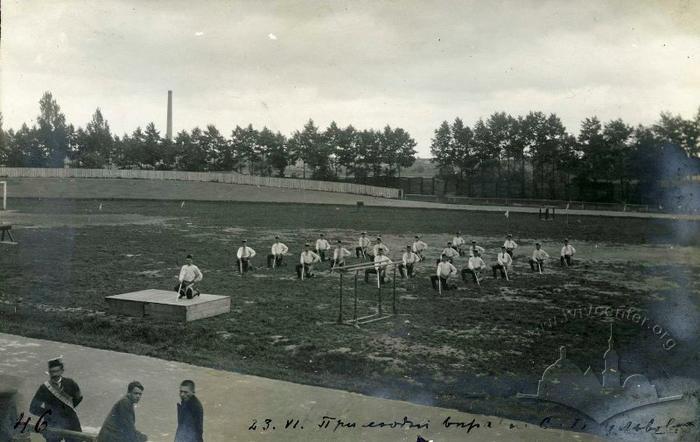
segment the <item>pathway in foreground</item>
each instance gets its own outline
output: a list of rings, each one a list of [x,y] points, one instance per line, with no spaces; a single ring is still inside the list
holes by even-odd
[[[588,435],[545,429],[520,422],[377,398],[337,390],[303,385],[205,368],[158,359],[0,333],[0,375],[23,375],[19,389],[23,399],[20,405],[25,410],[37,386],[45,380],[46,360],[63,354],[66,365],[66,376],[74,378],[79,384],[86,399],[77,408],[85,430],[96,431],[114,402],[122,396],[129,381],[138,379],[145,387],[144,396],[136,411],[137,428],[148,434],[153,441],[172,441],[176,425],[176,405],[179,381],[192,378],[197,384],[197,393],[205,408],[205,440],[210,441],[416,441],[418,435],[437,441],[589,441],[600,440]],[[370,421],[391,423],[395,421],[404,422],[405,416],[417,423],[429,422],[429,429],[389,428],[359,428]],[[328,428],[319,429],[324,416],[340,418],[347,422],[357,422],[356,428],[341,428],[334,432],[335,422],[328,420]],[[443,422],[448,416],[452,422],[474,423],[470,432],[465,428],[445,428]],[[287,419],[293,422],[300,421],[296,429],[284,429]],[[272,419],[268,431],[263,431],[266,419]],[[258,431],[248,429],[256,418]]]
[[[405,200],[397,200],[341,193],[288,189],[207,182],[112,179],[71,179],[49,178],[8,178],[8,197],[37,198],[137,199],[186,200],[229,201],[248,201],[353,205],[360,201],[369,206],[485,211],[528,213],[537,213],[539,209],[535,207],[507,207],[503,206],[447,204]],[[700,215],[679,215],[659,213],[647,213],[612,211],[582,210],[570,209],[569,214],[573,216],[584,215],[641,218],[700,220]],[[556,212],[559,217],[564,215],[564,210]]]

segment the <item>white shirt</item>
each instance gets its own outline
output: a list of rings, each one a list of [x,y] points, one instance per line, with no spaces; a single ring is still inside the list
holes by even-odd
[[[535,249],[533,252],[532,257],[533,260],[539,260],[543,261],[544,259],[549,258],[549,255],[542,249],[538,249],[540,250]]]
[[[334,249],[333,255],[333,259],[339,262],[343,262],[345,257],[350,256],[351,256],[351,253],[346,249],[342,247],[338,247]]]
[[[413,252],[404,252],[402,256],[402,261],[404,265],[410,264],[414,264],[420,260],[419,256]]]
[[[473,256],[475,257],[470,257],[468,261],[468,268],[472,270],[479,270],[485,267],[485,264],[481,257],[479,257]]]
[[[454,238],[453,236],[452,242],[453,246],[457,247],[465,244],[465,240],[460,236],[455,236]]]
[[[393,264],[391,260],[388,256],[384,255],[377,255],[374,257],[375,269],[379,270],[382,269],[386,269],[386,265],[390,264]]]
[[[196,265],[185,264],[182,267],[178,278],[180,282],[186,281],[189,282],[193,281],[196,282],[201,281],[203,277],[202,273]]]
[[[255,257],[256,253],[252,248],[245,246],[243,246],[238,249],[237,253],[237,257],[238,259],[245,258],[250,258]]]
[[[301,253],[300,258],[300,263],[303,264],[308,264],[306,265],[312,264],[316,262],[320,262],[320,256],[310,250],[306,250]]]
[[[459,256],[459,254],[454,248],[450,247],[447,247],[443,249],[442,254],[443,255],[447,256],[449,258],[455,258]]]
[[[569,256],[573,256],[576,252],[575,248],[570,244],[563,246],[561,250],[561,256],[563,257],[568,255]]]
[[[485,251],[485,249],[480,246],[476,245],[477,246],[471,245],[469,251],[470,249],[470,257],[473,257],[474,255],[474,250],[478,250],[480,254],[483,254]]]
[[[390,251],[389,250],[388,247],[383,243],[378,243],[373,246],[373,255],[377,256],[379,248],[382,248],[385,255],[386,254]]]
[[[322,238],[320,238],[316,240],[315,246],[317,251],[322,251],[329,250],[332,248],[331,247],[327,240]]]
[[[508,253],[502,252],[498,254],[497,258],[498,262],[500,265],[508,267],[512,265],[512,259]]]
[[[369,247],[370,243],[370,239],[367,237],[366,236],[364,237],[361,236],[358,241],[358,246],[363,249]]]
[[[280,242],[276,242],[271,248],[271,254],[276,255],[283,255],[287,253],[288,251],[288,247],[284,244]]]
[[[437,266],[437,271],[436,273],[438,277],[446,278],[450,276],[451,274],[455,274],[457,273],[457,269],[450,263],[446,261],[441,261]]]
[[[518,247],[517,243],[511,239],[507,239],[504,243],[503,246],[507,248],[505,249],[514,249]]]
[[[412,247],[413,252],[417,252],[416,253],[420,252],[424,250],[428,247],[426,243],[420,240],[418,240],[413,242]]]

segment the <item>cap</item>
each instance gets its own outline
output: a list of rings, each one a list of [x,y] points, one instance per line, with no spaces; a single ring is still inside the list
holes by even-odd
[[[338,244],[342,243],[342,240],[338,239],[340,240],[337,240],[337,242]]]
[[[421,237],[419,235],[415,235],[414,237],[415,239],[419,239]]]
[[[405,247],[410,249],[411,247],[411,245],[405,245],[407,246]]]
[[[536,242],[535,245],[542,245],[538,242]]]
[[[324,233],[320,233],[319,236],[324,236]]]
[[[477,241],[475,240],[470,241],[475,244],[476,244]]]
[[[63,368],[63,366],[62,357],[64,356],[60,356],[49,360],[48,363],[48,368],[50,369],[55,367],[59,367]]]
[[[447,242],[448,246],[449,245],[453,243],[450,241]]]
[[[367,233],[364,231],[362,232],[360,233],[364,235]]]
[[[186,259],[193,259],[193,256],[190,254],[189,253],[186,257]]]
[[[507,234],[507,237],[512,237],[512,234],[508,233],[510,234]]]
[[[280,237],[279,236],[275,236],[275,239],[279,239]]]
[[[311,245],[309,243],[305,243],[305,247],[309,247]]]
[[[248,241],[245,239],[243,239],[242,242],[245,243]]]
[[[380,241],[383,239],[380,237],[375,238]]]

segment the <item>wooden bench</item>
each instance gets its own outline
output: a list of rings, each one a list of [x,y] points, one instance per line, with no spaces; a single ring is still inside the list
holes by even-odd
[[[4,225],[0,225],[0,230],[1,234],[0,238],[0,242],[9,243],[15,243],[15,241],[13,237],[11,232],[12,226],[8,224],[2,224]],[[7,235],[9,239],[9,241],[5,241],[5,237],[7,233]]]

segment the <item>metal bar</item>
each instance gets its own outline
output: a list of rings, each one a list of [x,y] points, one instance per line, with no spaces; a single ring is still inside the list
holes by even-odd
[[[354,307],[353,318],[356,323],[357,320],[357,308],[358,304],[357,285],[357,280],[358,274],[356,270],[354,280]]]
[[[382,313],[382,286],[380,276],[382,270],[378,269],[377,270],[378,291],[378,313],[381,317]]]
[[[343,319],[343,273],[341,273],[340,276],[340,280],[339,297],[340,301],[339,302],[339,312],[338,323],[342,323]]]
[[[396,266],[394,266],[393,273],[393,285],[392,306],[392,310],[393,314],[396,314]]]

